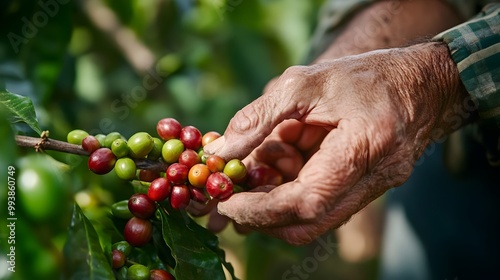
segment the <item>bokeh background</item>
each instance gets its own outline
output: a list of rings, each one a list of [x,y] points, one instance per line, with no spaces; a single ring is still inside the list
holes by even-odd
[[[77,128],[94,134],[118,131],[127,138],[135,132],[144,131],[154,134],[157,121],[165,117],[174,117],[184,125],[194,125],[204,132],[214,130],[222,133],[235,112],[259,96],[267,82],[281,73],[289,66],[304,63],[322,0],[297,1],[293,0],[73,0],[1,0],[0,5],[0,86],[12,92],[29,97],[33,100],[42,130],[49,130],[51,138],[65,140],[67,132]],[[5,214],[6,188],[1,188],[0,199],[2,203],[0,222],[0,279],[59,279],[64,267],[63,249],[73,202],[77,202],[99,232],[107,227],[99,225],[100,217],[105,216],[112,203],[129,197],[133,193],[130,184],[119,180],[112,172],[104,176],[97,176],[88,171],[85,158],[56,152],[49,152],[45,155],[35,155],[34,151],[17,148],[11,126],[2,116],[0,122],[1,185],[7,182],[7,166],[15,166],[18,185],[16,215],[16,274],[6,272],[7,234]],[[257,233],[241,236],[230,227],[219,234],[220,242],[240,279],[376,279],[381,202],[375,202],[340,231],[327,233],[321,240],[331,240],[337,245],[320,260],[314,255],[321,242],[315,242],[308,246],[295,247]],[[19,185],[27,181],[40,180],[36,190],[22,191]],[[18,133],[36,136],[25,126],[17,124]],[[304,274],[294,273],[295,267],[301,267]]]

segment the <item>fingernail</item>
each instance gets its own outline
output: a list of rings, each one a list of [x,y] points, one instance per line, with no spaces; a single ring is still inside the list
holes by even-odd
[[[225,143],[225,139],[224,136],[222,136],[211,142],[204,147],[204,152],[210,154],[216,154],[221,150]]]

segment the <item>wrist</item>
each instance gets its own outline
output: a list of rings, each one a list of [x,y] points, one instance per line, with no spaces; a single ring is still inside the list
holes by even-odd
[[[400,89],[398,93],[406,109],[406,120],[413,127],[421,128],[419,134],[429,140],[438,140],[476,119],[476,106],[462,84],[457,67],[451,57],[446,44],[437,42],[430,42],[396,50],[402,54],[396,60],[402,70],[394,79],[396,89]],[[409,88],[413,90],[405,90]]]

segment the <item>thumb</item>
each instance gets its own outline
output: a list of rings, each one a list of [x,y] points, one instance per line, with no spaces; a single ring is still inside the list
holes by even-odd
[[[267,137],[277,125],[286,119],[293,118],[299,118],[297,111],[297,107],[293,97],[293,92],[291,92],[284,98],[281,93],[285,90],[276,90],[280,83],[275,83],[269,91],[236,113],[234,117],[230,120],[229,124],[223,136],[206,145],[204,149],[207,154],[216,154],[227,160],[235,158],[241,159],[245,157],[254,149],[261,144],[265,137]]]

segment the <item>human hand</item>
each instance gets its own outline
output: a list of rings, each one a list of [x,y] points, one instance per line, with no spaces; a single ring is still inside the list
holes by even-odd
[[[218,211],[240,224],[266,233],[296,245],[308,243],[329,229],[338,227],[347,221],[350,217],[387,190],[403,183],[411,173],[414,163],[431,140],[443,137],[460,127],[449,119],[458,107],[463,106],[467,96],[460,81],[456,67],[451,60],[446,45],[437,43],[427,43],[406,48],[375,51],[355,56],[351,56],[314,65],[291,67],[259,98],[238,112],[233,118],[223,136],[205,147],[207,153],[219,155],[226,159],[243,158],[249,168],[262,163],[273,164],[289,181],[278,186],[262,186],[251,192],[239,193],[218,204]]]

